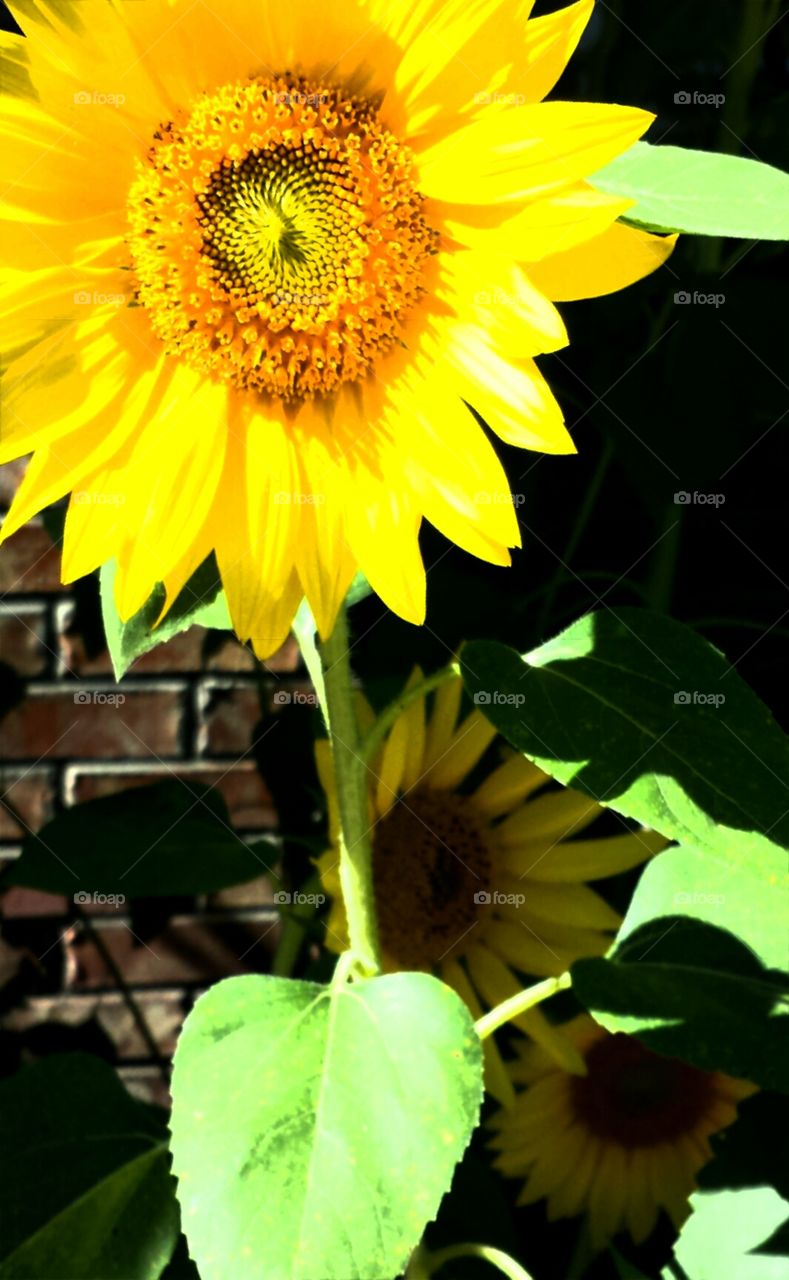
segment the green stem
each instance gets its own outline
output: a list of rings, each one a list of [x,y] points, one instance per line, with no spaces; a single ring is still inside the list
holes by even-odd
[[[380,953],[374,895],[366,767],[362,754],[358,724],[354,706],[348,643],[347,618],[343,607],[331,636],[320,648],[325,692],[324,708],[330,736],[341,828],[340,847],[340,879],[346,913],[351,950],[362,973],[369,977],[381,971]]]
[[[274,976],[291,977],[297,964],[308,928],[317,911],[317,904],[310,902],[296,903],[291,912],[282,914],[280,937],[270,971]],[[321,882],[319,873],[315,873],[301,887],[305,896],[316,896],[321,890]]]
[[[530,1274],[514,1259],[502,1251],[492,1246],[468,1243],[448,1247],[431,1253],[422,1246],[416,1252],[407,1273],[407,1280],[429,1280],[438,1270],[451,1261],[463,1258],[477,1258],[486,1261],[499,1270],[509,1280],[531,1280]]]
[[[478,1019],[474,1025],[480,1039],[484,1039],[513,1018],[537,1005],[560,991],[567,989],[572,985],[571,974],[565,973],[559,977],[546,979],[512,996]]]
[[[450,678],[460,677],[460,664],[454,662],[404,690],[381,712],[372,728],[365,737],[361,746],[361,755],[364,762],[369,762],[386,734],[403,711],[416,699],[425,696]]]

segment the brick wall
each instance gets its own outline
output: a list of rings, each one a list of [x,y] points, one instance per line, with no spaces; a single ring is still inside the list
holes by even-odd
[[[277,819],[272,797],[255,764],[254,734],[261,717],[261,700],[270,707],[277,688],[307,688],[292,641],[270,662],[261,682],[251,654],[230,635],[209,635],[197,627],[142,657],[119,685],[114,682],[109,658],[102,644],[93,584],[64,588],[59,583],[59,556],[42,524],[35,520],[0,548],[0,657],[24,681],[24,698],[0,723],[0,859],[15,858],[26,830],[35,831],[62,807],[145,783],[172,777],[217,786],[227,802],[235,830],[243,836],[275,832]],[[170,1054],[184,1013],[196,990],[228,974],[265,969],[278,932],[270,883],[263,879],[205,900],[141,904],[133,917],[114,911],[94,916],[95,942],[64,899],[15,887],[4,895],[0,983],[4,1029],[17,1055],[28,1056],[51,1046],[82,1043],[120,1061],[129,1080],[153,1088],[156,1069],[112,974],[113,963],[121,970],[152,1027],[161,1054]],[[7,506],[23,467],[15,463],[0,470],[0,508]],[[121,705],[101,695],[123,695]]]

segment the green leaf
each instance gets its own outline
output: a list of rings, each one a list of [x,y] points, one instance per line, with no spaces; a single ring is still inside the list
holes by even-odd
[[[124,898],[206,893],[254,879],[268,870],[274,850],[263,840],[247,846],[232,830],[225,802],[218,791],[190,781],[188,785],[170,780],[90,801],[63,812],[25,840],[20,858],[9,868],[7,883],[73,896],[80,903],[102,894]]]
[[[673,839],[726,858],[727,866],[740,867],[753,857],[770,880],[763,891],[784,900],[789,826],[785,780],[789,775],[789,742],[767,710],[716,649],[684,625],[646,610],[624,608],[585,616],[555,638],[523,658],[499,643],[471,642],[462,649],[461,662],[466,687],[491,721],[510,742],[552,776]]]
[[[165,1132],[152,1111],[131,1099],[110,1067],[89,1055],[76,1054],[49,1058],[0,1084],[0,1177],[4,1190],[1,1280],[35,1280],[55,1276],[64,1280],[158,1280],[172,1254],[179,1236],[179,1214],[164,1144]]]
[[[787,979],[764,969],[752,952],[731,934],[694,920],[677,917],[654,920],[628,935],[610,958],[581,959],[572,967],[573,989],[578,998],[606,1029],[633,1035],[654,1051],[685,1060],[705,1070],[720,1070],[770,1089],[789,1090],[789,1014],[786,1003]]]
[[[477,1121],[482,1097],[481,1047],[468,1010],[454,992],[429,975],[409,973],[331,987],[271,977],[249,976],[222,981],[202,996],[187,1019],[176,1053],[173,1083],[172,1146],[186,1235],[202,1280],[347,1280],[350,1276],[391,1278],[399,1274],[437,1208]]]
[[[764,240],[789,240],[789,174],[759,161],[727,154],[717,154],[671,146],[656,146],[646,143],[637,143],[594,176],[594,185],[605,192],[635,199],[637,204],[624,214],[626,221],[657,231],[677,231],[702,235]]]
[[[784,889],[786,858],[782,852],[764,847],[744,851],[733,842],[724,853],[716,855],[686,846],[670,848],[649,863],[642,873],[618,936],[620,941],[653,918],[663,916],[689,916],[734,933],[747,944],[766,966],[778,968],[786,965],[789,954],[787,946],[786,925],[789,907]]]
[[[693,1280],[785,1280],[787,1273],[787,1258],[752,1252],[785,1221],[789,1206],[771,1187],[757,1187],[739,1191],[697,1192],[691,1198],[693,1213],[684,1227],[675,1249],[675,1255],[686,1273]],[[662,1273],[666,1280],[672,1280],[676,1273],[668,1266]]]
[[[233,630],[215,559],[212,555],[202,564],[185,585],[160,623],[156,625],[166,601],[166,591],[162,584],[157,585],[149,599],[135,615],[126,622],[121,621],[116,609],[114,593],[116,566],[114,561],[107,562],[100,571],[100,584],[104,629],[116,679],[120,680],[138,657],[197,624],[209,629]]]

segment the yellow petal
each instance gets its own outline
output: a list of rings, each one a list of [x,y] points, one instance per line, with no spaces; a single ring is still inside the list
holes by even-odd
[[[496,768],[478,788],[473,797],[475,807],[488,818],[496,818],[518,806],[530,795],[549,780],[547,775],[527,759],[519,755],[513,755],[504,763]]]
[[[635,108],[593,103],[551,102],[519,106],[483,117],[428,148],[417,157],[422,191],[437,200],[467,204],[483,204],[522,200],[568,184],[595,173],[644,134],[655,117]]]
[[[601,296],[626,287],[653,272],[666,261],[675,247],[678,236],[658,236],[615,222],[610,228],[594,239],[532,264],[528,270],[531,281],[552,300],[565,301]]]
[[[531,861],[527,871],[530,880],[562,883],[593,880],[618,874],[640,864],[666,848],[669,842],[655,831],[640,831],[597,840],[572,840],[557,843],[543,855]],[[522,852],[517,858],[509,860],[507,864],[515,873],[526,871],[524,856]]]
[[[459,711],[463,689],[462,681],[458,678],[452,678],[442,683],[434,694],[433,706],[427,727],[424,757],[424,766],[427,770],[441,758],[447,749],[452,739]]]
[[[505,849],[527,844],[535,846],[544,841],[544,848],[552,841],[566,838],[590,824],[602,811],[602,807],[589,797],[579,792],[564,788],[550,792],[528,802],[504,820],[496,830],[498,842]]]
[[[496,728],[479,712],[474,711],[470,713],[458,728],[443,754],[427,772],[426,777],[430,787],[435,790],[451,790],[457,786],[478,762],[496,735]]]

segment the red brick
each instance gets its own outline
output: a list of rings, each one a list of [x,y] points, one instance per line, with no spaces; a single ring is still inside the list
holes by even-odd
[[[232,673],[233,672],[245,673],[254,672],[255,668],[255,659],[251,650],[240,643],[234,634],[227,633],[226,637],[219,643],[219,647],[208,657],[206,664],[206,670]]]
[[[203,628],[193,627],[188,631],[156,647],[136,660],[127,674],[139,675],[154,674],[175,674],[199,672],[202,667],[202,644],[206,633]],[[62,664],[67,671],[83,677],[95,677],[112,676],[113,672],[110,656],[106,649],[94,657],[87,656],[83,639],[79,633],[71,631],[67,625],[59,637]]]
[[[55,798],[55,784],[53,770],[43,767],[22,771],[6,767],[0,769],[0,793],[9,806],[0,803],[0,840],[20,840],[29,831],[36,831],[53,815]],[[15,821],[11,814],[10,808],[19,816],[19,822]]]
[[[271,797],[253,762],[245,760],[231,766],[190,763],[177,765],[170,769],[157,765],[140,767],[120,765],[113,768],[102,765],[76,765],[67,767],[64,778],[65,800],[71,805],[139,786],[177,777],[187,784],[198,783],[217,788],[225,798],[233,827],[249,830],[264,830],[274,828],[277,820]]]
[[[240,755],[249,750],[253,741],[253,732],[261,717],[260,704],[256,687],[252,685],[241,685],[229,680],[204,681],[199,690],[199,705],[200,721],[198,748],[201,754],[216,755]]]
[[[272,955],[279,933],[279,921],[262,912],[255,919],[240,921],[190,920],[184,917],[172,920],[161,934],[144,943],[134,936],[122,918],[99,925],[102,939],[129,985],[152,984],[209,983],[227,975],[242,974],[260,966],[261,951]],[[113,984],[113,979],[92,943],[83,933],[75,949],[79,966],[77,988],[84,990]]]
[[[52,542],[43,525],[31,522],[16,533],[0,549],[0,593],[58,592],[63,590],[60,581],[60,551]]]
[[[185,693],[180,685],[164,683],[156,687],[143,688],[108,684],[99,688],[31,685],[27,699],[9,712],[0,726],[0,748],[5,757],[22,760],[85,758],[115,759],[156,757],[171,758],[181,754],[179,740]],[[122,703],[94,701],[108,697],[123,699]]]
[[[211,655],[206,665],[209,670],[232,672],[254,671],[256,666],[254,655],[248,647],[241,645],[235,636],[229,633],[225,641],[219,649]],[[298,644],[291,635],[276,653],[262,664],[265,669],[276,674],[292,673],[298,669],[301,660]]]
[[[198,712],[199,718],[198,749],[201,754],[214,755],[241,755],[250,750],[262,718],[257,687],[250,685],[242,685],[229,679],[215,679],[202,682],[198,694]],[[309,680],[290,680],[267,685],[264,694],[267,712],[279,713],[286,705],[297,702],[307,705],[316,705],[315,694]]]
[[[21,675],[33,676],[45,673],[52,655],[47,643],[47,610],[45,605],[20,602],[0,604],[0,657]]]
[[[24,475],[27,466],[28,458],[22,458],[0,465],[0,506],[6,508],[10,506],[16,491]]]
[[[63,916],[63,930],[68,926],[64,914],[67,904],[66,897],[20,886],[16,886],[9,889],[3,896],[3,918],[26,918],[46,916]]]

